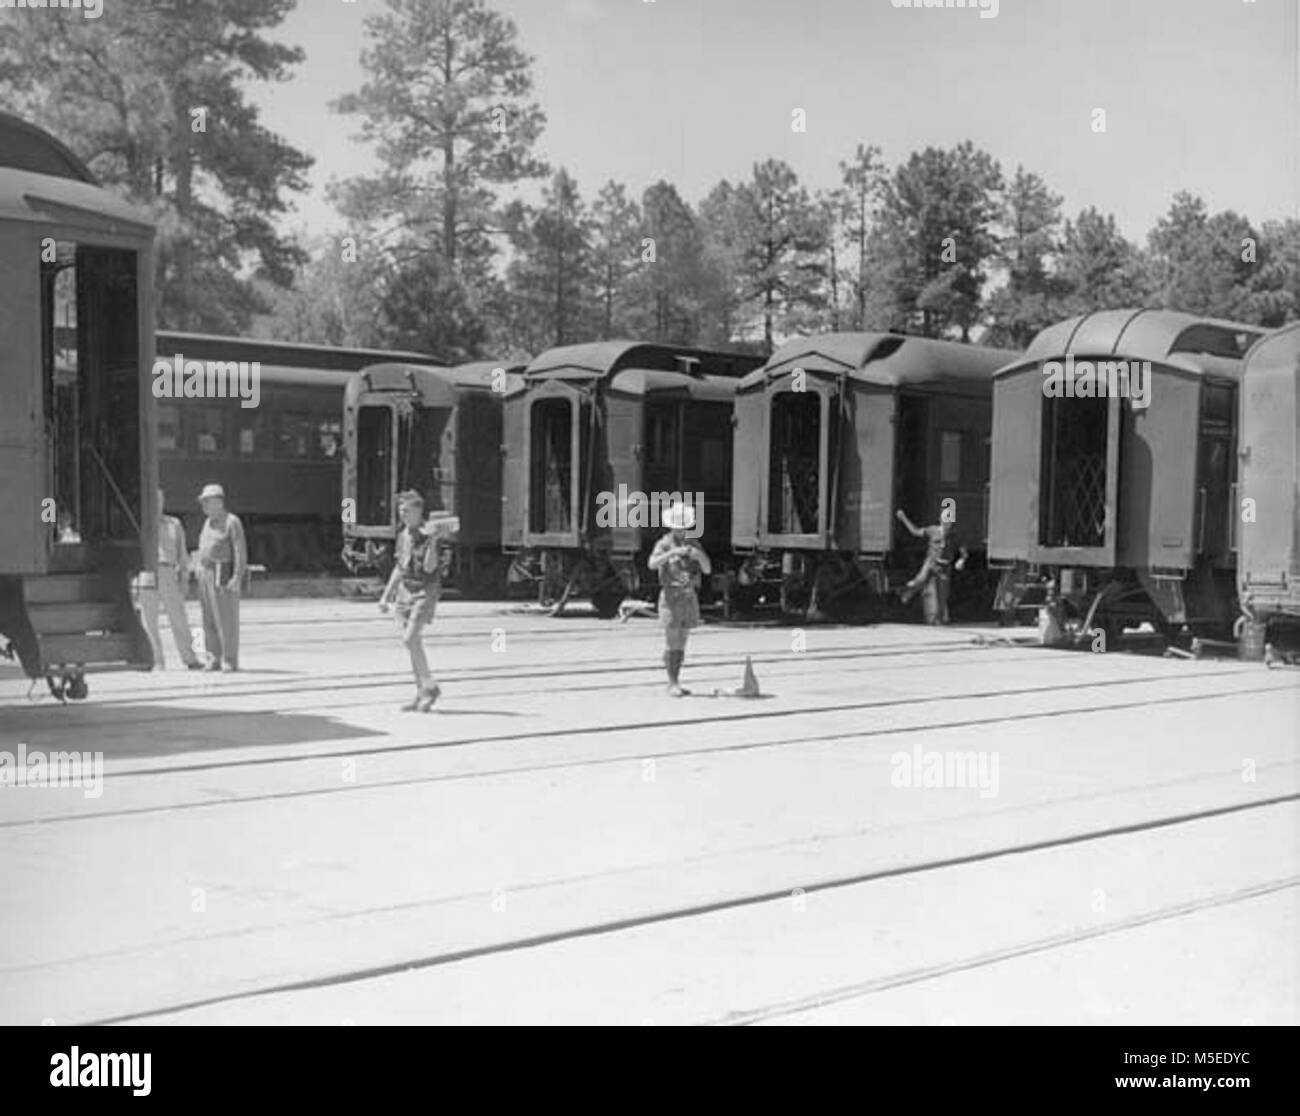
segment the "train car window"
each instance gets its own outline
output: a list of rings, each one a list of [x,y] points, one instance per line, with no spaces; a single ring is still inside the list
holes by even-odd
[[[195,453],[206,456],[223,455],[227,449],[225,426],[225,415],[222,409],[217,407],[195,407],[190,414],[193,433],[192,446]]]
[[[337,459],[340,453],[342,444],[342,425],[340,420],[332,419],[319,419],[317,423],[317,438],[318,456],[330,460]]]
[[[674,464],[676,451],[676,434],[675,413],[660,413],[650,413],[647,417],[647,464],[652,467],[659,466],[670,466]]]
[[[959,431],[942,431],[940,437],[940,485],[958,485],[961,481],[963,445],[963,434]]]
[[[158,404],[157,409],[157,444],[160,451],[180,452],[182,448],[180,412],[178,406],[167,404]]]
[[[1222,427],[1230,429],[1233,423],[1235,412],[1235,386],[1228,384],[1218,384],[1207,381],[1203,383],[1202,402],[1202,425]]]
[[[241,457],[270,456],[270,448],[265,417],[260,414],[241,413],[239,419],[238,452]]]
[[[279,426],[277,436],[277,455],[281,457],[304,458],[311,455],[314,434],[313,423],[310,415],[300,414],[282,414],[279,418]]]

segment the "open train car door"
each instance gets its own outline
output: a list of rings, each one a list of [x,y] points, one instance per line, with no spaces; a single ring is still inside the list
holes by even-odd
[[[893,508],[896,458],[902,447],[896,448],[897,395],[887,388],[850,379],[845,384],[847,410],[851,420],[841,453],[842,516],[839,534],[840,549],[873,556],[882,555],[889,551],[894,523]]]
[[[1232,501],[1232,519],[1239,552],[1238,580],[1241,603],[1258,616],[1281,612],[1300,617],[1300,325],[1293,324],[1257,343],[1248,356],[1240,388],[1240,472],[1238,497]]]
[[[1037,541],[1039,508],[1041,453],[1040,447],[1043,410],[1043,378],[1039,365],[1034,363],[1002,372],[994,378],[988,544],[989,558],[1000,561],[1028,561]]]
[[[763,479],[762,460],[767,396],[764,390],[763,372],[759,370],[743,379],[733,402],[731,542],[735,549],[750,550],[759,544],[762,520],[761,510]]]
[[[527,433],[529,498],[524,540],[530,546],[553,548],[576,548],[579,544],[585,496],[589,502],[591,494],[585,490],[583,445],[586,441],[584,426],[591,416],[588,389],[558,378],[530,380],[527,407]]]
[[[502,403],[500,457],[501,494],[500,521],[501,540],[503,547],[516,548],[523,546],[528,516],[529,482],[528,466],[529,454],[527,439],[528,398],[524,383],[520,382],[507,389]]]
[[[0,290],[6,292],[0,303],[0,400],[0,479],[0,521],[9,526],[0,531],[0,572],[7,574],[37,574],[45,571],[46,549],[42,533],[31,528],[41,520],[41,502],[48,490],[44,452],[42,381],[35,371],[40,367],[42,307],[39,269],[34,262],[40,260],[40,234],[35,227],[0,221]]]
[[[634,369],[617,372],[606,390],[604,401],[604,454],[597,452],[599,472],[592,475],[592,485],[597,491],[584,493],[584,506],[595,500],[613,514],[593,519],[588,526],[588,537],[600,536],[608,539],[615,554],[631,554],[640,549],[646,532],[656,525],[637,520],[638,526],[630,526],[629,507],[619,505],[623,485],[629,494],[655,488],[650,473],[655,465],[653,439],[665,437],[673,427],[673,409],[672,405],[652,407],[648,402],[645,391],[645,374]]]

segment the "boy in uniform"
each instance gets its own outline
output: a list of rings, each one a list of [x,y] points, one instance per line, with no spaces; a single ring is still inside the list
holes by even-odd
[[[659,619],[664,628],[666,645],[664,660],[669,680],[667,693],[678,698],[688,693],[679,682],[689,630],[700,623],[697,589],[701,576],[711,573],[711,564],[706,551],[683,533],[694,527],[694,507],[678,502],[663,514],[662,524],[668,531],[656,544],[648,560],[649,570],[658,573],[661,587],[658,605]]]
[[[416,698],[401,707],[403,711],[429,712],[440,695],[440,688],[433,679],[423,644],[423,629],[433,620],[441,589],[441,563],[438,546],[440,531],[436,522],[424,523],[424,499],[418,492],[412,490],[398,494],[398,506],[402,524],[395,541],[395,565],[379,602],[380,612],[388,612],[390,600],[396,595],[396,612],[403,625],[403,641],[408,651],[416,684]]]

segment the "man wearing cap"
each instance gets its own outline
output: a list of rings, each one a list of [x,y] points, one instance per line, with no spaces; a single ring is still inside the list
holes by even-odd
[[[185,605],[185,589],[188,577],[188,559],[184,529],[179,520],[164,513],[164,492],[158,489],[158,557],[156,591],[144,592],[141,599],[146,626],[154,645],[159,668],[166,668],[159,626],[159,603],[165,609],[177,649],[183,661],[190,670],[200,669],[201,665],[195,653]]]
[[[240,588],[247,566],[247,552],[244,531],[238,517],[226,510],[224,490],[218,484],[208,484],[203,489],[198,500],[206,517],[200,536],[198,551],[198,580],[206,649],[209,656],[208,671],[234,671],[238,669],[239,615]]]
[[[694,527],[694,507],[678,501],[664,513],[661,523],[668,530],[655,545],[647,563],[650,570],[658,573],[661,587],[658,608],[660,622],[664,628],[666,645],[664,660],[669,680],[667,693],[678,698],[688,693],[679,682],[689,630],[700,623],[697,589],[701,576],[711,573],[711,564],[706,552],[693,540],[687,538],[684,533]]]

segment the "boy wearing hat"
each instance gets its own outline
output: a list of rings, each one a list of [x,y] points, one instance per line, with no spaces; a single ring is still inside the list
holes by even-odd
[[[667,531],[656,544],[648,560],[649,570],[658,573],[661,589],[658,605],[659,616],[665,632],[666,647],[664,660],[669,680],[667,693],[678,698],[688,693],[679,682],[689,630],[700,623],[697,589],[701,576],[711,573],[711,564],[705,550],[684,534],[694,527],[694,507],[680,502],[672,505],[661,520]]]
[[[401,707],[403,711],[429,712],[440,695],[440,688],[433,679],[423,644],[423,629],[433,620],[441,589],[441,563],[438,550],[439,528],[435,521],[424,523],[424,499],[418,492],[411,490],[399,494],[397,498],[402,525],[395,540],[395,564],[379,602],[380,612],[387,612],[391,598],[397,596],[396,612],[403,625],[403,641],[408,651],[416,684],[416,698]]]
[[[198,499],[206,518],[200,535],[198,549],[198,584],[205,639],[205,647],[210,658],[206,670],[238,671],[239,619],[240,588],[247,568],[247,551],[244,530],[238,517],[226,510],[224,489],[217,484],[207,484]]]

